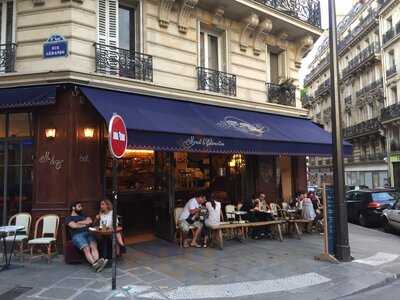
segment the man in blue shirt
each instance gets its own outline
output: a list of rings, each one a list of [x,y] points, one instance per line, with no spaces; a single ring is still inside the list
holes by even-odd
[[[71,215],[65,218],[65,224],[69,227],[72,239],[74,246],[83,251],[87,260],[92,266],[96,272],[101,272],[104,268],[108,261],[107,259],[99,258],[99,254],[96,240],[91,234],[87,228],[92,224],[92,219],[88,217],[83,214],[83,208],[82,203],[78,202],[71,205]]]

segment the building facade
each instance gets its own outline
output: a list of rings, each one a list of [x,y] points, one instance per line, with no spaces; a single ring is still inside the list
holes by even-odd
[[[371,188],[386,186],[389,182],[389,176],[387,164],[386,136],[381,123],[381,110],[384,106],[384,83],[386,79],[382,66],[383,59],[379,17],[383,7],[383,2],[374,0],[356,3],[350,12],[338,25],[338,59],[340,74],[340,91],[343,135],[345,139],[353,145],[353,155],[345,159],[345,178],[347,186],[367,186]],[[328,42],[326,38],[317,54],[310,71],[304,82],[307,92],[303,104],[310,109],[311,115],[315,121],[322,124],[327,130],[331,130],[331,113],[329,55]],[[331,158],[314,158],[309,161],[310,176],[318,186],[323,182],[331,180]]]
[[[388,150],[388,156],[389,172],[392,186],[400,187],[400,172],[399,165],[400,161],[398,156],[400,149],[399,145],[400,141],[399,128],[398,119],[399,121],[399,100],[398,91],[400,91],[400,76],[399,72],[400,54],[400,1],[382,1],[382,7],[379,18],[380,22],[380,28],[382,43],[382,58],[385,98],[384,107],[381,112],[381,121],[386,137],[386,146]]]
[[[172,211],[197,190],[210,189],[220,191],[221,197],[237,203],[257,190],[267,191],[271,201],[289,200],[295,192],[306,187],[305,155],[319,154],[327,142],[325,138],[310,154],[305,150],[289,150],[290,142],[303,142],[304,137],[292,130],[273,129],[275,121],[286,129],[293,121],[319,131],[307,120],[307,111],[301,107],[298,73],[302,59],[320,35],[320,9],[318,1],[188,0],[0,0],[0,124],[0,158],[1,206],[3,223],[16,211],[30,211],[36,217],[50,212],[65,216],[72,202],[82,201],[90,212],[95,212],[100,199],[111,193],[111,157],[107,147],[107,130],[108,114],[115,112],[123,116],[133,134],[129,138],[130,149],[118,165],[121,214],[127,227],[150,229],[165,238],[172,238]],[[243,148],[246,143],[235,143],[242,133],[255,139],[253,145]],[[271,117],[271,125],[263,126],[256,122],[261,114]],[[229,114],[212,128],[213,115]],[[223,129],[232,135],[228,138],[217,136]],[[279,143],[261,144],[266,138],[275,139]],[[255,121],[239,119],[235,114],[245,116]],[[318,142],[309,139],[310,149]]]

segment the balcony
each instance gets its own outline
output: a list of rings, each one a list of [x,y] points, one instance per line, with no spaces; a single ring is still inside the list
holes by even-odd
[[[320,61],[316,67],[311,70],[309,74],[306,75],[304,81],[304,85],[308,85],[308,84],[314,77],[316,75],[323,70],[328,67],[330,63],[330,59],[329,55],[328,55]]]
[[[386,69],[386,77],[390,77],[395,75],[396,73],[397,75],[397,70],[396,65],[392,65],[387,71]]]
[[[383,99],[383,79],[381,78],[369,84],[356,92],[357,102],[359,102],[361,97],[362,99],[364,96],[368,96],[373,97],[378,101],[384,100]]]
[[[400,118],[400,103],[395,103],[395,104],[382,108],[381,113],[381,121],[383,122],[387,122],[396,119]]]
[[[255,0],[255,1],[263,4],[305,22],[309,23],[309,24],[321,28],[321,16],[320,1],[316,0]]]
[[[362,20],[360,22],[349,34],[338,43],[338,50],[339,54],[345,53],[344,52],[344,51],[351,43],[365,32],[373,26],[370,26],[376,22],[377,22],[377,11],[375,10],[370,10],[369,14]]]
[[[6,73],[10,73],[15,71],[15,67],[16,49],[16,44],[12,43],[9,43],[5,44],[0,44],[0,74]]]
[[[317,90],[315,92],[315,97],[318,97],[330,94],[330,92],[331,84],[330,79],[328,79],[318,86]]]
[[[398,22],[395,27],[396,28],[391,28],[384,33],[382,37],[383,43],[384,46],[395,37],[399,35],[400,35],[400,22]]]
[[[209,69],[202,67],[197,67],[198,83],[198,90],[208,91],[223,94],[229,96],[236,96],[236,76],[231,74],[215,70]]]
[[[359,161],[362,162],[372,162],[383,161],[384,159],[387,155],[386,153],[373,153],[371,154],[363,154],[360,156],[359,157]]]
[[[348,127],[343,129],[344,137],[347,138],[352,138],[356,136],[367,135],[365,134],[370,134],[379,130],[381,126],[379,121],[378,118],[374,118],[360,123],[353,126]]]
[[[376,43],[373,43],[363,50],[356,56],[351,60],[350,61],[347,67],[343,69],[342,74],[342,79],[345,79],[354,73],[357,72],[364,67],[367,62],[371,60],[376,58],[376,56],[380,54],[380,46],[378,42],[374,42]]]
[[[307,108],[311,107],[313,100],[314,102],[314,97],[310,95],[305,94],[301,96],[302,107]]]
[[[267,90],[268,100],[270,103],[274,103],[284,105],[295,107],[296,105],[296,88],[294,85],[288,84],[281,84],[267,83]]]
[[[152,56],[141,53],[138,52],[101,44],[95,43],[95,52],[96,72],[99,73],[111,75],[152,82],[153,80],[153,60]]]

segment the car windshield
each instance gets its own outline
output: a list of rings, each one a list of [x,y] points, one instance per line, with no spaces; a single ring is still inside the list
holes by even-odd
[[[372,200],[377,202],[381,202],[392,201],[396,199],[398,199],[398,195],[396,193],[392,192],[374,192],[376,193],[372,193]]]

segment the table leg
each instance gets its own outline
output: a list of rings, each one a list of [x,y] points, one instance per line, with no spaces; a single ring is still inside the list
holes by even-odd
[[[277,224],[277,227],[279,239],[281,242],[283,241],[283,237],[282,233],[281,224]]]
[[[301,232],[297,223],[294,223],[294,225],[297,237],[300,241],[301,238]]]
[[[223,250],[223,239],[222,230],[220,229],[218,229],[218,233],[219,247],[220,250]]]

